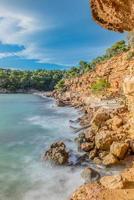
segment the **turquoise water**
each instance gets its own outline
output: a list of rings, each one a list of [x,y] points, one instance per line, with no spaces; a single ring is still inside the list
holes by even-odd
[[[73,130],[69,128],[69,119],[76,119],[78,115],[78,112],[72,108],[60,108],[56,107],[54,100],[49,98],[42,98],[38,96],[19,94],[14,95],[7,94],[3,95],[0,95],[0,200],[47,200],[48,197],[51,200],[66,200],[71,193],[81,182],[79,168],[73,171],[68,167],[53,167],[46,163],[41,161],[41,156],[51,143],[58,140],[64,140],[69,148],[75,150],[75,147],[73,141],[74,137]]]

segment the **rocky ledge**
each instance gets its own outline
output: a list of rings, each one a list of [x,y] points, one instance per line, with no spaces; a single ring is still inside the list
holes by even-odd
[[[119,200],[129,200],[129,199],[133,200],[134,198],[134,164],[131,168],[127,169],[124,171],[119,175],[110,176],[106,176],[101,178],[100,181],[90,184],[85,184],[75,191],[70,200],[114,200],[112,199]]]

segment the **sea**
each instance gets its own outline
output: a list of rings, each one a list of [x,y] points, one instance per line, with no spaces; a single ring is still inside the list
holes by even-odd
[[[39,96],[31,94],[0,94],[0,200],[68,200],[74,190],[83,183],[80,175],[81,171],[81,167],[63,166],[58,166],[52,165],[46,161],[42,160],[42,156],[52,143],[58,141],[64,141],[67,147],[67,149],[75,154],[77,150],[76,144],[74,142],[75,135],[74,130],[70,126],[69,120],[73,120],[77,119],[79,115],[79,111],[71,107],[57,107],[54,99],[45,97],[43,98]]]

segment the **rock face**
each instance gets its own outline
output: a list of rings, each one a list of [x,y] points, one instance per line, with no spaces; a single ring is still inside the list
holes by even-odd
[[[62,142],[58,142],[54,143],[51,145],[49,150],[47,151],[46,152],[44,156],[44,160],[48,160],[53,162],[58,165],[60,165],[67,164],[68,162],[69,157],[69,153],[66,151],[66,147],[64,143]]]
[[[91,8],[93,17],[96,22],[103,27],[110,30],[121,32],[128,31],[132,31],[134,28],[134,1],[132,0],[90,0]]]
[[[112,154],[117,157],[117,158],[122,159],[124,158],[128,150],[129,146],[127,143],[125,143],[113,142],[113,143],[110,148],[110,150],[111,154]]]

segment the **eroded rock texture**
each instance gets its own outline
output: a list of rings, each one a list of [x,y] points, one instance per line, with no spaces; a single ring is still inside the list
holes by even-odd
[[[129,31],[133,31],[134,29],[134,0],[90,0],[92,15],[94,19],[98,24],[107,29],[120,32]]]

